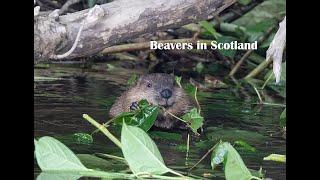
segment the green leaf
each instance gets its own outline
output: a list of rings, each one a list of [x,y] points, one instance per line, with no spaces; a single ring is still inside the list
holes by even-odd
[[[144,109],[139,113],[137,115],[137,119],[138,117],[140,124],[139,122],[139,127],[143,129],[143,130],[147,132],[153,125],[157,117],[158,113],[158,107],[154,106],[152,106]]]
[[[228,143],[227,147],[228,151],[227,155],[227,159],[224,168],[225,166],[225,174],[226,180],[249,180],[253,177],[252,176],[250,172],[245,165],[242,159],[236,150]]]
[[[91,169],[95,169],[106,170],[111,169],[109,168],[113,166],[112,162],[96,156],[89,154],[77,154],[77,156],[85,166]]]
[[[115,69],[115,66],[111,64],[107,64],[107,66],[108,70],[112,70]]]
[[[197,63],[197,64],[195,68],[196,70],[199,74],[203,71],[204,67],[203,63],[201,62]]]
[[[61,173],[53,173],[45,172],[41,172],[40,175],[37,176],[37,180],[67,180],[65,179],[70,180],[77,180],[83,176],[75,174]]]
[[[232,58],[234,58],[234,57],[236,54],[237,50],[231,49],[218,49],[220,53],[224,55],[225,56]],[[231,36],[222,36],[218,38],[217,41],[219,43],[231,43],[232,41],[236,41],[237,39]]]
[[[253,42],[259,39],[260,37],[264,35],[267,30],[271,27],[272,27],[273,23],[273,22],[267,19],[252,25],[248,26],[246,29],[245,33],[248,37],[248,42]]]
[[[286,8],[286,0],[267,0],[269,1],[264,1],[258,5],[253,9],[247,13],[231,23],[245,27],[249,27],[249,26],[253,27],[254,25],[263,21],[269,21],[273,22],[273,25],[277,25],[277,19],[283,19],[282,17],[286,14],[281,14],[281,12],[285,12]]]
[[[137,120],[134,117],[136,113],[133,111],[129,111],[131,112],[124,112],[115,117],[114,121],[116,125],[117,124],[122,124],[123,121],[130,125],[137,125],[139,124]]]
[[[171,140],[180,141],[182,139],[182,135],[177,133],[173,133],[161,131],[152,131],[150,132],[150,131],[148,132],[151,137],[154,138],[158,138],[166,140]]]
[[[139,109],[138,107],[138,109],[134,111],[121,113],[121,114],[116,117],[115,118],[114,122],[117,124],[121,124],[124,122],[123,121],[127,124],[140,127],[141,128],[145,131],[147,132],[153,125],[157,117],[159,108],[157,106],[153,106],[149,104],[146,100],[142,100],[138,102]]]
[[[76,133],[72,135],[74,136],[73,137],[74,141],[80,144],[88,144],[86,145],[91,144],[93,143],[93,139],[91,135],[86,133]]]
[[[208,22],[209,21],[201,21],[199,22],[200,26],[201,26],[207,31],[216,39],[218,38],[218,35],[216,31],[213,26],[213,24]]]
[[[78,158],[70,149],[60,142],[54,138],[46,136],[41,138],[37,141],[35,139],[35,153],[37,162],[42,171],[69,171],[67,170],[75,171],[79,170],[84,171],[89,170],[82,164]]]
[[[124,157],[128,163],[130,168],[134,174],[141,173],[147,173],[160,175],[165,173],[169,171],[169,170],[165,165],[162,157],[156,145],[150,137],[142,129],[133,126],[129,126],[124,123],[122,127],[121,136],[122,150]]]
[[[280,125],[281,127],[285,127],[286,125],[286,107],[281,114],[280,117]]]
[[[249,180],[253,177],[252,176],[250,172],[245,165],[243,161],[237,151],[233,148],[231,144],[227,142],[222,142],[220,141],[215,147],[212,154],[211,159],[211,165],[213,169],[219,164],[223,163],[224,167],[225,174],[226,180]]]
[[[234,145],[238,147],[240,147],[238,148],[245,151],[249,151],[254,152],[257,150],[255,148],[250,145],[246,142],[241,140],[238,140],[234,142]]]
[[[213,170],[214,170],[216,166],[224,162],[225,162],[227,153],[228,151],[227,147],[227,143],[224,143],[220,141],[216,146],[215,144],[215,148],[213,150],[211,157],[211,166]]]
[[[181,85],[181,81],[182,77],[181,76],[179,77],[180,76],[175,76],[175,80],[179,87],[183,87]]]
[[[279,162],[286,162],[286,156],[284,155],[275,154],[271,154],[268,156],[263,158],[263,160],[267,160]]]
[[[195,86],[191,85],[193,84],[188,83],[184,85],[186,86],[184,88],[187,93],[188,94],[192,97],[195,98],[196,89]]]
[[[194,133],[197,133],[197,131],[203,124],[203,119],[204,119],[198,112],[196,108],[191,109],[187,114],[186,114],[182,116],[182,119],[187,123]]]

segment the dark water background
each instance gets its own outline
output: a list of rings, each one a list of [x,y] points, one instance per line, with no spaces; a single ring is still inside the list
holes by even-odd
[[[168,166],[183,171],[187,166],[191,166],[195,163],[216,143],[221,139],[231,143],[237,140],[241,140],[245,141],[256,148],[256,152],[238,151],[249,169],[259,170],[260,166],[265,172],[267,177],[274,179],[285,179],[285,164],[261,160],[266,156],[272,153],[282,154],[286,154],[285,140],[279,126],[279,116],[283,108],[271,106],[258,106],[254,104],[257,101],[247,101],[243,99],[235,97],[234,93],[229,89],[222,89],[211,92],[199,92],[199,99],[205,120],[204,130],[204,134],[199,137],[192,136],[189,155],[186,166],[186,154],[183,150],[186,143],[186,132],[177,132],[183,135],[181,141],[172,141],[159,138],[154,139],[165,161]],[[112,154],[121,156],[119,149],[115,146],[106,138],[99,133],[94,136],[94,141],[93,145],[80,145],[70,141],[70,135],[79,132],[90,133],[96,129],[82,118],[82,114],[87,113],[101,123],[107,121],[107,112],[117,96],[126,88],[124,84],[131,74],[105,74],[95,73],[94,76],[75,76],[58,71],[53,74],[58,79],[52,79],[36,78],[34,90],[35,137],[41,137],[47,135],[55,137],[63,142],[77,154],[92,154],[98,152]],[[210,173],[209,179],[214,179],[214,172],[210,170],[210,161],[208,156],[204,161],[200,163],[194,171],[194,174],[201,176],[205,173]],[[38,77],[52,77],[52,71],[40,70],[34,74]],[[117,171],[127,167],[119,166],[106,167],[106,169]],[[35,177],[40,171],[35,162]],[[218,168],[217,176],[223,172]]]

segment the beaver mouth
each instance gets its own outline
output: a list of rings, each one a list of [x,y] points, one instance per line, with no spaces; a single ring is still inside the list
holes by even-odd
[[[159,105],[165,108],[169,108],[173,106],[174,104],[174,102],[170,104],[169,105],[167,100],[166,102],[167,103],[163,105]]]

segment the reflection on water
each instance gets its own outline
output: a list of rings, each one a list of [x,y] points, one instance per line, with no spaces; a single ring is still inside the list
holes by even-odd
[[[235,97],[229,89],[217,90],[212,93],[199,93],[199,100],[204,114],[205,120],[204,133],[199,137],[193,137],[187,162],[186,159],[186,153],[179,150],[186,142],[186,133],[182,133],[183,137],[181,142],[170,142],[162,139],[155,139],[158,146],[167,165],[177,169],[186,167],[186,162],[190,167],[201,158],[206,152],[211,147],[220,139],[227,140],[230,142],[237,140],[244,140],[256,148],[256,152],[245,152],[239,151],[245,163],[249,168],[257,170],[262,166],[263,170],[266,170],[266,176],[275,179],[285,179],[285,165],[279,163],[264,161],[261,159],[271,153],[286,154],[285,141],[278,125],[279,118],[282,108],[266,106],[258,107],[250,102],[245,102],[241,99]],[[34,98],[35,132],[36,137],[47,135],[58,137],[69,147],[76,153],[92,153],[97,152],[121,155],[117,148],[104,137],[98,134],[94,136],[94,145],[90,146],[86,146],[69,143],[62,138],[78,132],[85,132],[90,133],[96,129],[82,118],[83,113],[89,114],[100,122],[106,122],[108,109],[120,93],[125,90],[125,86],[117,84],[117,76],[109,75],[105,75],[105,79],[89,77],[76,78],[71,76],[55,80],[36,81]],[[201,176],[205,172],[209,172],[210,166],[209,158],[207,158],[195,169],[194,173]],[[36,175],[39,171],[38,167],[35,165]],[[118,77],[120,78],[125,79],[130,75]]]

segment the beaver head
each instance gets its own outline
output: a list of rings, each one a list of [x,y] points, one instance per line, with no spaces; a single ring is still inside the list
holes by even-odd
[[[154,105],[158,105],[162,106],[166,108],[173,106],[175,102],[176,98],[176,94],[175,89],[178,87],[176,87],[174,78],[172,75],[161,73],[153,73],[155,74],[144,75],[140,77],[137,83],[136,87],[138,87],[140,95],[139,95],[141,99],[145,99],[150,103]]]

